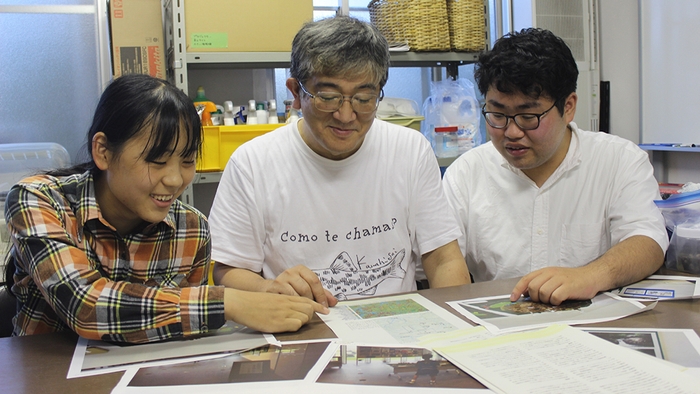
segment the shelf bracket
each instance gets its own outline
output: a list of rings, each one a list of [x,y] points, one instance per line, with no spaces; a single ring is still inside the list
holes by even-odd
[[[457,62],[447,62],[445,65],[446,74],[447,78],[449,78],[452,80],[457,80],[458,76],[458,69],[459,63]]]

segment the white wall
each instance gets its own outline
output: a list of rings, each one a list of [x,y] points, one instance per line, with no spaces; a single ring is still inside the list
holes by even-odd
[[[600,59],[601,81],[610,81],[611,98],[610,103],[610,132],[637,143],[640,143],[640,54],[639,49],[640,43],[639,0],[599,0],[600,40]],[[661,182],[683,183],[688,182],[700,182],[700,153],[674,152],[667,152],[663,154],[656,153],[655,163],[657,179]],[[660,163],[659,156],[664,159]]]
[[[601,73],[601,81],[610,81],[611,85],[610,92],[611,96],[610,105],[610,133],[626,138],[636,143],[640,143],[639,84],[640,79],[639,62],[639,13],[638,0],[599,0],[600,67]]]

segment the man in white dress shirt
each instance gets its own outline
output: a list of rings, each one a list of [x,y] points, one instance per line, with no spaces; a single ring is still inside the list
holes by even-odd
[[[668,241],[663,218],[653,201],[661,197],[647,154],[631,142],[605,133],[580,130],[573,121],[577,103],[576,86],[578,73],[577,66],[568,46],[551,32],[539,29],[526,29],[501,38],[488,53],[481,56],[475,68],[475,79],[485,99],[483,111],[491,141],[462,155],[447,170],[443,180],[444,190],[462,226],[463,235],[459,243],[475,282],[507,278],[522,277],[513,290],[511,301],[528,294],[534,300],[557,305],[568,299],[590,299],[599,292],[638,281],[653,273],[662,265]]]

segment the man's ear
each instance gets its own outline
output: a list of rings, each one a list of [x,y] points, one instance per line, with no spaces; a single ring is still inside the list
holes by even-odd
[[[575,115],[578,95],[574,92],[567,97],[564,106],[564,117],[568,125],[573,120]]]
[[[294,98],[292,104],[292,108],[301,109],[301,93],[298,80],[294,78],[288,78],[286,82],[286,86],[292,94]]]
[[[112,158],[112,152],[108,148],[108,141],[106,135],[102,132],[97,132],[93,137],[91,142],[92,146],[92,157],[95,164],[99,169],[103,171],[108,169],[110,163]]]

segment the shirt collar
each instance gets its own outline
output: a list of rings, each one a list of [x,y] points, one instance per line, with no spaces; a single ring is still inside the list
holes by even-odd
[[[95,186],[95,182],[93,174],[90,170],[77,176],[79,177],[75,196],[71,202],[75,206],[74,210],[76,213],[78,224],[81,228],[85,226],[88,221],[96,220],[116,232],[116,229],[104,219],[96,199]],[[162,223],[176,230],[176,225],[174,215],[174,210],[179,206],[180,202],[176,200],[171,206],[168,213],[162,222],[156,223],[152,223],[143,228],[140,232],[145,234],[149,234],[157,228]],[[81,230],[78,234],[82,234]]]

